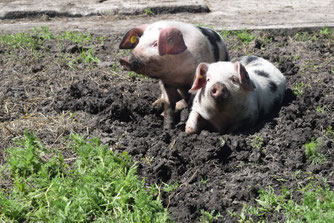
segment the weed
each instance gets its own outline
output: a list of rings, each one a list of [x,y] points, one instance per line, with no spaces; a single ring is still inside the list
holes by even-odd
[[[264,139],[262,139],[264,138],[258,135],[253,135],[251,140],[250,145],[255,149],[260,150],[262,148]]]
[[[76,135],[72,135],[68,148],[76,152],[77,158],[70,168],[65,162],[61,155],[57,154],[46,148],[42,144],[35,136],[26,132],[24,139],[18,142],[15,148],[7,149],[8,156],[6,165],[3,169],[3,173],[11,174],[7,177],[13,181],[12,187],[6,190],[0,189],[0,220],[6,222],[89,222],[93,221],[106,222],[168,222],[168,212],[163,208],[159,198],[153,198],[153,194],[145,189],[143,180],[139,180],[136,174],[136,167],[126,152],[119,154],[112,151],[106,146],[101,144],[96,138],[88,141]]]
[[[274,189],[270,186],[264,190],[259,190],[259,197],[255,200],[258,205],[249,207],[245,204],[240,214],[232,212],[228,212],[240,222],[253,222],[253,216],[257,216],[258,222],[266,222],[266,215],[272,215],[274,212],[283,214],[286,222],[331,222],[334,216],[334,191],[332,191],[326,183],[324,186],[312,182],[307,185],[299,189],[299,191],[302,195],[299,201],[294,200],[291,191],[285,188],[282,189],[280,195],[276,195]]]
[[[164,192],[169,193],[173,192],[174,191],[180,186],[178,182],[173,183],[175,184],[165,184],[164,182],[163,190]]]
[[[92,35],[89,33],[85,34],[85,33],[74,32],[66,31],[55,38],[59,39],[57,40],[70,40],[80,45],[83,45],[91,42],[92,38]]]
[[[150,16],[154,15],[153,10],[152,12],[151,8],[146,8],[144,14],[148,16]]]
[[[324,163],[326,161],[326,157],[321,153],[319,151],[322,145],[322,141],[321,138],[318,138],[315,142],[312,138],[311,142],[305,144],[305,153],[309,160],[310,159],[312,163],[312,164],[317,165]]]
[[[89,50],[84,50],[83,47],[80,52],[80,57],[79,59],[83,62],[87,64],[91,63],[92,62],[98,63],[99,61],[99,59],[98,58],[93,56],[93,49],[91,48],[87,49]]]
[[[137,74],[136,72],[130,71],[129,70],[128,75],[131,79],[132,78],[135,77],[145,79],[148,77],[142,74]]]
[[[238,219],[238,222],[243,223],[252,223],[254,222],[251,216],[249,216],[247,215],[251,215],[251,208],[248,208],[247,203],[246,205],[244,202],[243,207],[240,214],[236,212],[228,211],[229,214],[234,217]],[[255,215],[258,215],[258,211],[254,212],[256,213],[252,213]]]
[[[316,109],[317,112],[323,114],[328,114],[326,113],[330,110],[329,109],[326,105],[324,106],[318,106]]]
[[[325,27],[323,28],[318,32],[323,35],[328,35],[330,32],[328,28],[329,27]]]
[[[255,35],[250,34],[250,31],[246,30],[241,30],[243,31],[236,31],[236,34],[239,40],[243,43],[247,44],[251,42],[255,39]]]
[[[54,39],[55,37],[52,33],[48,27],[41,26],[40,28],[36,28],[36,26],[33,30],[34,35],[38,38],[42,40],[49,39]]]
[[[233,35],[233,31],[227,30],[223,30],[218,33],[224,38],[227,38]]]
[[[333,143],[334,141],[334,131],[332,127],[333,126],[328,126],[326,129],[325,133],[325,137],[332,141]]]
[[[34,38],[31,34],[25,33],[19,33],[15,34],[5,34],[0,37],[0,42],[8,46],[13,49],[17,49],[19,48],[23,49],[36,50],[41,44],[41,40],[38,38]]]
[[[226,141],[223,137],[219,136],[221,137],[218,137],[219,143],[220,141],[220,146],[223,147],[225,146],[226,142]]]
[[[303,94],[305,89],[305,88],[309,87],[307,88],[311,88],[311,87],[310,83],[305,84],[302,80],[300,83],[296,83],[293,88],[293,91],[295,95],[299,96]]]
[[[306,32],[297,32],[295,36],[295,39],[303,42],[307,39],[308,35],[308,33]]]
[[[200,218],[200,222],[203,223],[211,223],[215,220],[219,220],[218,219],[223,217],[219,212],[216,214],[215,215],[215,210],[214,210],[210,212],[206,212],[208,211],[201,210],[201,211],[202,216]]]
[[[200,181],[201,186],[202,185],[206,185],[208,181],[207,177],[206,176],[202,177],[202,179]]]

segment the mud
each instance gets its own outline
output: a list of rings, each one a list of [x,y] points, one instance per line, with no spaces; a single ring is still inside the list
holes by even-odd
[[[334,127],[333,102],[334,49],[333,36],[306,30],[301,33],[282,31],[252,31],[257,38],[249,43],[243,43],[235,34],[224,37],[232,59],[248,54],[260,56],[273,62],[286,76],[288,89],[281,109],[269,119],[262,120],[256,128],[239,133],[221,135],[215,132],[203,131],[197,135],[185,135],[184,128],[189,111],[185,110],[180,112],[175,130],[162,130],[161,109],[151,105],[160,95],[159,87],[156,80],[133,76],[121,70],[117,61],[120,56],[127,53],[118,50],[118,45],[122,37],[121,33],[112,35],[105,33],[103,43],[94,34],[91,42],[83,46],[71,41],[47,40],[35,51],[25,50],[21,48],[13,49],[5,45],[0,47],[1,83],[0,88],[1,156],[0,163],[4,161],[4,149],[13,145],[12,138],[21,138],[25,129],[35,132],[47,146],[58,148],[67,159],[74,155],[67,149],[63,137],[73,133],[99,138],[115,151],[128,152],[138,164],[138,173],[149,185],[167,183],[180,185],[171,193],[161,191],[161,196],[164,204],[169,210],[173,219],[179,222],[200,222],[201,210],[220,212],[223,217],[214,222],[236,222],[228,211],[241,211],[243,203],[254,204],[259,189],[264,189],[270,186],[279,191],[283,186],[293,190],[293,196],[296,200],[300,195],[295,189],[297,184],[307,184],[308,178],[304,175],[311,174],[325,178],[332,188],[334,184],[334,167],[333,138],[325,134],[328,127]],[[326,161],[320,165],[315,165],[306,157],[304,145],[312,140],[320,137],[322,141],[320,152],[326,156]],[[70,61],[80,56],[80,48],[94,46],[95,54],[101,62],[86,64],[79,60]],[[283,214],[267,215],[270,222],[283,220]],[[294,93],[296,85],[301,86],[299,94]]]

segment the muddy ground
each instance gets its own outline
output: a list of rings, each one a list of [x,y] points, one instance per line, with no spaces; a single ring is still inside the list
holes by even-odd
[[[248,54],[260,56],[273,62],[286,76],[288,89],[281,109],[274,118],[261,121],[257,127],[246,132],[235,134],[221,134],[205,131],[197,135],[185,135],[184,129],[188,111],[184,109],[180,114],[176,129],[168,131],[162,129],[161,109],[153,107],[152,103],[160,96],[159,87],[156,80],[135,76],[121,70],[118,61],[119,57],[128,53],[117,49],[123,33],[110,34],[106,32],[102,37],[92,34],[92,40],[85,43],[77,43],[73,41],[41,38],[41,45],[32,50],[20,46],[15,49],[0,42],[0,144],[0,163],[3,164],[5,155],[4,149],[13,145],[13,139],[22,137],[24,130],[33,131],[47,146],[59,149],[69,161],[76,155],[66,149],[66,136],[73,133],[100,138],[103,143],[109,144],[111,149],[118,151],[127,151],[138,163],[138,173],[149,184],[176,183],[180,185],[171,193],[162,192],[163,203],[169,210],[173,219],[179,222],[196,222],[200,220],[201,210],[221,212],[222,217],[216,222],[232,222],[237,220],[227,211],[241,211],[243,203],[254,204],[259,190],[270,186],[279,192],[281,188],[286,187],[292,190],[295,200],[301,195],[296,189],[297,185],[306,185],[311,176],[326,178],[329,185],[334,186],[334,166],[333,140],[328,132],[329,127],[334,128],[334,87],[334,43],[333,34],[324,32],[305,30],[274,30],[272,31],[253,31],[249,33],[255,37],[248,42],[232,33],[228,33],[224,36],[231,58],[235,58]],[[321,138],[320,152],[326,156],[326,160],[321,164],[313,164],[305,155],[305,143]],[[88,49],[93,46],[93,55],[99,58],[100,62],[84,61],[80,58],[81,48]],[[267,215],[270,222],[284,220],[283,214]]]

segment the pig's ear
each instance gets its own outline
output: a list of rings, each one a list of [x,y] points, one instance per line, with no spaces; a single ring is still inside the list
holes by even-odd
[[[196,70],[196,74],[195,75],[193,84],[190,90],[189,91],[190,93],[194,93],[205,85],[207,81],[206,79],[208,68],[208,64],[206,63],[200,63],[197,68]]]
[[[253,83],[250,79],[249,75],[244,66],[238,61],[234,63],[234,67],[237,72],[238,72],[240,80],[240,85],[244,90],[249,91],[253,91],[255,89],[255,85]]]
[[[172,27],[168,27],[163,29],[162,29],[159,36],[158,43],[159,55],[162,56],[168,54],[176,55],[177,54],[184,52],[187,48],[184,41],[183,35],[179,29]]]
[[[120,44],[119,48],[122,49],[130,49],[135,48],[139,41],[139,39],[143,34],[148,25],[147,24],[143,24],[145,25],[138,26],[128,31],[123,38]]]

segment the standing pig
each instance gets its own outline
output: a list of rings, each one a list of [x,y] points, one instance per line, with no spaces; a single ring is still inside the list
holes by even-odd
[[[120,49],[133,49],[129,56],[119,60],[124,70],[129,70],[146,75],[153,78],[159,79],[164,103],[164,128],[169,129],[174,127],[174,112],[176,103],[180,96],[184,99],[188,98],[188,91],[192,84],[197,65],[201,62],[209,62],[224,61],[228,60],[228,55],[225,44],[221,37],[213,30],[181,22],[171,21],[159,21],[154,23],[138,26],[128,31],[123,38],[120,44]]]
[[[186,133],[198,133],[209,123],[216,131],[222,132],[237,130],[242,127],[254,125],[262,116],[268,114],[281,105],[284,96],[286,85],[286,80],[282,73],[271,63],[264,59],[253,56],[247,56],[236,62],[219,62],[210,64],[204,63],[199,64],[196,71],[195,79],[190,92],[196,93],[194,99],[190,114],[186,124]]]

